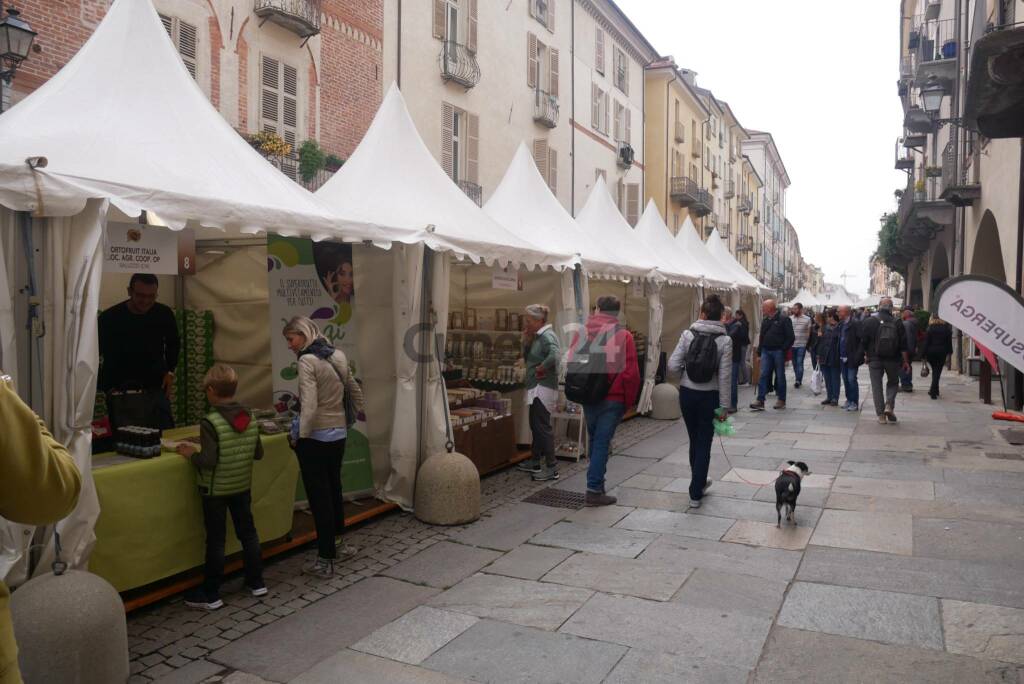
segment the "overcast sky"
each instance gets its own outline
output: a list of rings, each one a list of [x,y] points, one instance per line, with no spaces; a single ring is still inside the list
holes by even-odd
[[[868,259],[876,248],[880,214],[895,209],[893,190],[906,186],[906,174],[893,169],[893,144],[901,132],[902,111],[896,91],[899,44],[899,0],[872,0],[851,3],[814,0],[615,0],[661,55],[673,55],[678,65],[697,71],[699,84],[728,102],[744,127],[772,132],[792,182],[787,194],[787,216],[798,231],[804,259],[824,269],[827,281],[839,283],[845,271],[849,290],[864,295],[867,291],[869,275]]]

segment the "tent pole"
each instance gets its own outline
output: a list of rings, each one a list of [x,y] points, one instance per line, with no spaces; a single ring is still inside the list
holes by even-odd
[[[424,246],[421,269],[421,301],[419,321],[420,334],[417,335],[418,342],[417,357],[417,381],[419,398],[417,416],[417,452],[416,467],[413,479],[413,492],[415,493],[419,469],[423,461],[425,416],[427,396],[427,374],[432,359],[431,348],[432,341],[428,331],[432,330],[431,319],[433,307],[431,302],[432,294],[432,288],[431,265],[433,253],[429,247]],[[415,498],[412,505],[415,507]]]

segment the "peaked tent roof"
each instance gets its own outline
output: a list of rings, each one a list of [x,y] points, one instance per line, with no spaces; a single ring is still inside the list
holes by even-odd
[[[71,60],[50,80],[0,117],[0,205],[48,216],[77,214],[89,198],[107,198],[124,213],[135,217],[143,210],[153,211],[172,228],[180,228],[190,219],[206,226],[251,232],[272,231],[287,235],[307,234],[316,237],[342,237],[339,228],[348,228],[345,234],[354,239],[386,239],[370,226],[342,222],[308,192],[270,165],[215,110],[184,66],[150,0],[116,0],[94,33]],[[31,171],[25,159],[45,156],[47,165]]]
[[[583,208],[575,220],[593,240],[614,255],[617,270],[612,273],[603,273],[594,275],[641,277],[651,279],[659,278],[657,271],[657,259],[637,238],[634,230],[629,225],[615,206],[603,177],[598,177]]]
[[[789,304],[800,302],[805,307],[811,307],[824,306],[823,302],[805,288],[801,288]]]
[[[740,286],[759,292],[768,289],[744,268],[729,252],[723,243],[717,228],[713,230],[706,243],[708,251],[724,265],[735,272],[737,277],[737,282]]]
[[[533,158],[525,144],[521,143],[502,180],[483,209],[492,219],[517,236],[533,244],[543,244],[553,252],[576,255],[586,271],[594,273],[613,273],[617,267],[614,256],[607,256],[600,247],[576,222],[552,193],[540,173]]]
[[[701,270],[693,257],[681,249],[664,222],[653,200],[650,200],[635,228],[638,237],[659,260],[658,271],[670,281],[676,284],[698,284],[702,278]]]
[[[735,271],[722,264],[720,260],[714,257],[698,235],[697,230],[692,220],[687,216],[675,237],[675,241],[682,247],[682,251],[698,264],[700,269],[699,274],[711,287],[719,287],[723,285],[731,288],[741,285],[746,285]]]
[[[523,264],[529,267],[551,265],[570,266],[573,262],[573,252],[559,254],[527,242],[500,225],[483,212],[447,175],[428,150],[418,133],[399,89],[392,84],[363,139],[346,163],[315,195],[342,215],[355,217],[389,231],[397,231],[396,240],[404,242],[421,242],[438,251],[452,251],[476,261]]]

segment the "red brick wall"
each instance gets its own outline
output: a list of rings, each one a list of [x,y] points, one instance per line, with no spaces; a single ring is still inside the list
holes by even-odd
[[[223,42],[217,17],[213,14],[208,18],[210,38],[210,71],[211,75],[210,88],[210,98],[213,105],[219,112],[220,108],[220,52],[223,47]]]
[[[239,109],[238,116],[238,131],[249,132],[248,121],[248,62],[249,48],[244,35],[249,22],[248,16],[243,22],[239,30],[235,48],[238,55],[238,76],[239,90],[238,105]]]

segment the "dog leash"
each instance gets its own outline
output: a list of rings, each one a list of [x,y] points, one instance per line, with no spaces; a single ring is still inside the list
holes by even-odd
[[[717,435],[717,436],[723,456],[727,463],[731,471],[734,471],[735,476],[743,482],[749,485],[759,487],[768,486],[764,484],[752,482],[744,478],[738,473],[728,457],[724,445],[724,441],[721,435]]]

